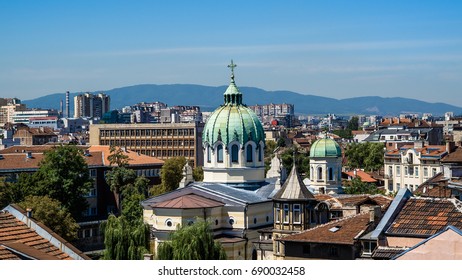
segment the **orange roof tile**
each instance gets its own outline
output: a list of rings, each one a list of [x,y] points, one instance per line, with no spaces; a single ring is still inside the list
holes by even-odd
[[[370,224],[368,213],[352,216],[336,221],[324,224],[308,230],[281,238],[281,240],[286,241],[316,243],[321,243],[342,244],[353,245],[360,234],[365,232],[368,228]]]
[[[373,178],[367,173],[361,170],[356,170],[356,175],[354,171],[343,172],[346,174],[350,177],[353,178],[357,177],[356,176],[360,178],[362,182],[372,183],[376,183],[377,181],[377,180]]]
[[[455,199],[433,198],[411,197],[406,203],[392,224],[386,232],[386,234],[404,236],[413,236],[428,237],[442,230],[448,225],[452,225],[460,229],[462,228],[462,212],[460,208],[460,201]]]
[[[15,218],[12,214],[8,213],[0,212],[0,230],[4,233],[0,235],[0,259],[20,259],[18,254],[13,251],[19,251],[25,254],[38,259],[71,259],[68,255],[61,251],[53,245],[50,242],[39,235],[33,230],[29,228],[26,224]],[[6,254],[5,250],[10,252]]]
[[[137,165],[158,164],[162,164],[165,162],[164,161],[157,158],[145,155],[132,151],[127,150],[123,152],[125,156],[126,154],[129,158],[128,159],[129,165]],[[93,145],[88,148],[89,149],[90,153],[97,152],[103,153],[102,154],[104,161],[104,165],[108,166],[110,165],[108,157],[110,156],[110,146],[97,145]]]

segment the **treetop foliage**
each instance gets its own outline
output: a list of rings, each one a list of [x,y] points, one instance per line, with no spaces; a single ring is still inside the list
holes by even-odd
[[[158,195],[172,191],[178,188],[179,184],[183,178],[183,168],[186,164],[187,161],[185,157],[174,157],[169,159],[165,160],[164,164],[161,169],[161,184],[153,186],[150,191],[150,195]]]
[[[160,244],[157,253],[157,259],[162,260],[224,260],[228,258],[220,242],[214,240],[209,222],[200,219],[191,225],[184,225],[171,234],[171,239]]]
[[[372,171],[379,170],[384,164],[384,143],[378,143],[364,142],[362,143],[353,143],[348,145],[346,150],[345,155],[347,159],[347,163],[348,167],[352,169],[357,168],[362,168],[366,171]]]
[[[61,204],[58,200],[45,196],[27,196],[24,201],[17,204],[24,209],[32,208],[32,217],[44,224],[67,241],[72,241],[76,239],[79,226],[69,212]]]
[[[89,176],[89,171],[82,150],[73,145],[60,145],[44,153],[44,157],[40,163],[37,172],[31,174],[22,173],[13,187],[15,191],[14,196],[17,201],[21,201],[27,196],[31,195],[38,196],[46,196],[60,201],[63,207],[67,208],[74,218],[80,217],[87,207],[87,203],[84,196],[88,193],[92,185],[92,180]]]

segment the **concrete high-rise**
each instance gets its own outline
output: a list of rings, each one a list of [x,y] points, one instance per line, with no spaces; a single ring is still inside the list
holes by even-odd
[[[104,93],[100,93],[96,95],[89,93],[84,93],[86,94],[81,94],[74,97],[74,118],[86,117],[97,118],[101,118],[105,113],[109,111],[110,107],[110,97]]]

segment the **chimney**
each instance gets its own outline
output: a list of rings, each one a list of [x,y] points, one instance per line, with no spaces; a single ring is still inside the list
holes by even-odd
[[[27,218],[32,218],[32,208],[27,208],[26,210],[26,214]]]
[[[455,149],[455,142],[453,141],[450,141],[446,142],[446,151],[449,153],[453,152]]]
[[[380,222],[381,216],[381,206],[374,206],[370,209],[369,213],[370,215],[370,219],[369,221],[374,223],[376,225]]]

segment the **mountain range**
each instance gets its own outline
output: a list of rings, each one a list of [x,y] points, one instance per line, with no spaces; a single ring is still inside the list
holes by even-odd
[[[450,111],[458,115],[462,114],[462,108],[444,103],[431,103],[413,99],[398,97],[385,98],[376,96],[358,97],[342,99],[337,99],[313,95],[302,94],[290,91],[268,91],[253,87],[239,87],[243,95],[243,100],[246,105],[277,103],[285,103],[294,104],[295,114],[324,115],[330,113],[334,113],[338,115],[352,115],[357,114],[386,116],[407,113],[430,113],[436,116],[442,116],[446,112]],[[166,85],[144,84],[93,92],[98,93],[103,92],[111,97],[111,109],[118,109],[141,102],[151,102],[160,101],[171,106],[178,105],[195,105],[200,106],[202,111],[212,111],[223,103],[223,94],[228,86],[217,86],[219,87],[187,84],[174,84]],[[65,93],[55,93],[30,100],[22,101],[30,108],[46,108],[59,109],[60,101],[65,99]],[[73,112],[73,97],[81,93],[71,93],[70,98],[70,111]]]

